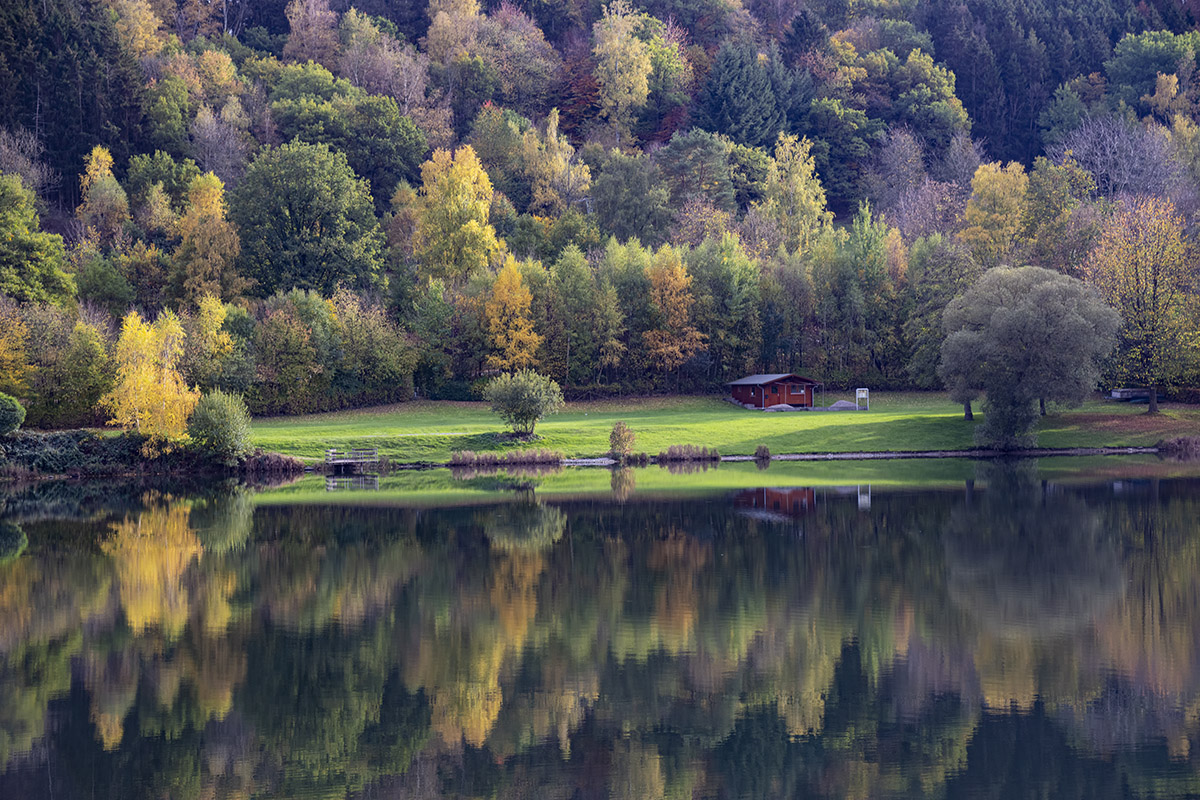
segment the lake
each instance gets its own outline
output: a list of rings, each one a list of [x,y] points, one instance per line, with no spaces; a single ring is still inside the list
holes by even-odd
[[[726,465],[704,472],[574,470],[516,475],[436,471],[343,481],[314,477],[274,488],[147,483],[36,484],[6,494],[0,524],[0,798],[536,798],[540,800],[691,798],[1179,798],[1200,796],[1200,470],[1146,459],[1056,460],[1039,463],[901,462],[866,464]]]

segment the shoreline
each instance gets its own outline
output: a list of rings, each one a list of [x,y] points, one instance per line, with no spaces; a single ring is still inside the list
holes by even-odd
[[[786,462],[855,461],[933,459],[950,459],[993,460],[1007,458],[1079,457],[1096,456],[1153,455],[1163,453],[1162,448],[1155,446],[1140,447],[1124,446],[1119,447],[1035,448],[1012,450],[995,450],[980,448],[964,450],[886,451],[867,451],[775,454],[765,460]],[[565,458],[556,465],[566,467],[593,467],[610,468],[620,466],[616,460],[608,456]],[[389,464],[389,469],[395,471],[414,471],[457,467],[449,462],[418,461],[414,462],[394,462]],[[715,460],[721,463],[752,463],[761,460],[752,455],[727,455]],[[499,469],[542,466],[546,464],[523,464],[519,462],[486,466]],[[309,465],[307,472],[322,472],[319,465]],[[650,457],[648,464],[658,464],[657,457]],[[677,463],[715,463],[698,461],[682,461]]]

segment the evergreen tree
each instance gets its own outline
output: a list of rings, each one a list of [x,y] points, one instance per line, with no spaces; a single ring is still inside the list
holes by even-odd
[[[736,142],[752,146],[771,146],[787,124],[787,119],[777,100],[771,78],[766,67],[760,61],[757,53],[751,46],[726,43],[718,53],[706,82],[700,91],[693,108],[693,120],[696,126],[709,131],[727,135]]]

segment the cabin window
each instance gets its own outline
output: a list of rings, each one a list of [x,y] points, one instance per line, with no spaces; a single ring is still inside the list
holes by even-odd
[[[771,393],[774,394],[778,394],[778,387],[776,386],[772,386],[771,389]]]

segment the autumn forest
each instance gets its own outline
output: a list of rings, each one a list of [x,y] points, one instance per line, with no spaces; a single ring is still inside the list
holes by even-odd
[[[803,371],[835,386],[942,389],[943,309],[992,269],[1031,265],[1087,282],[1122,318],[1115,349],[1101,365],[1105,384],[1160,385],[1186,399],[1200,372],[1193,342],[1199,289],[1192,246],[1200,195],[1200,37],[1191,3],[823,0],[653,0],[643,5],[555,0],[514,3],[293,0],[10,0],[0,11],[0,388],[26,406],[28,427],[58,427],[107,421],[123,359],[119,338],[126,327],[176,354],[183,386],[244,395],[253,413],[296,413],[424,397],[474,400],[487,376],[527,366],[555,379],[570,399],[657,392],[706,392],[748,372]],[[1162,291],[1148,302],[1130,289],[1151,273]]]

